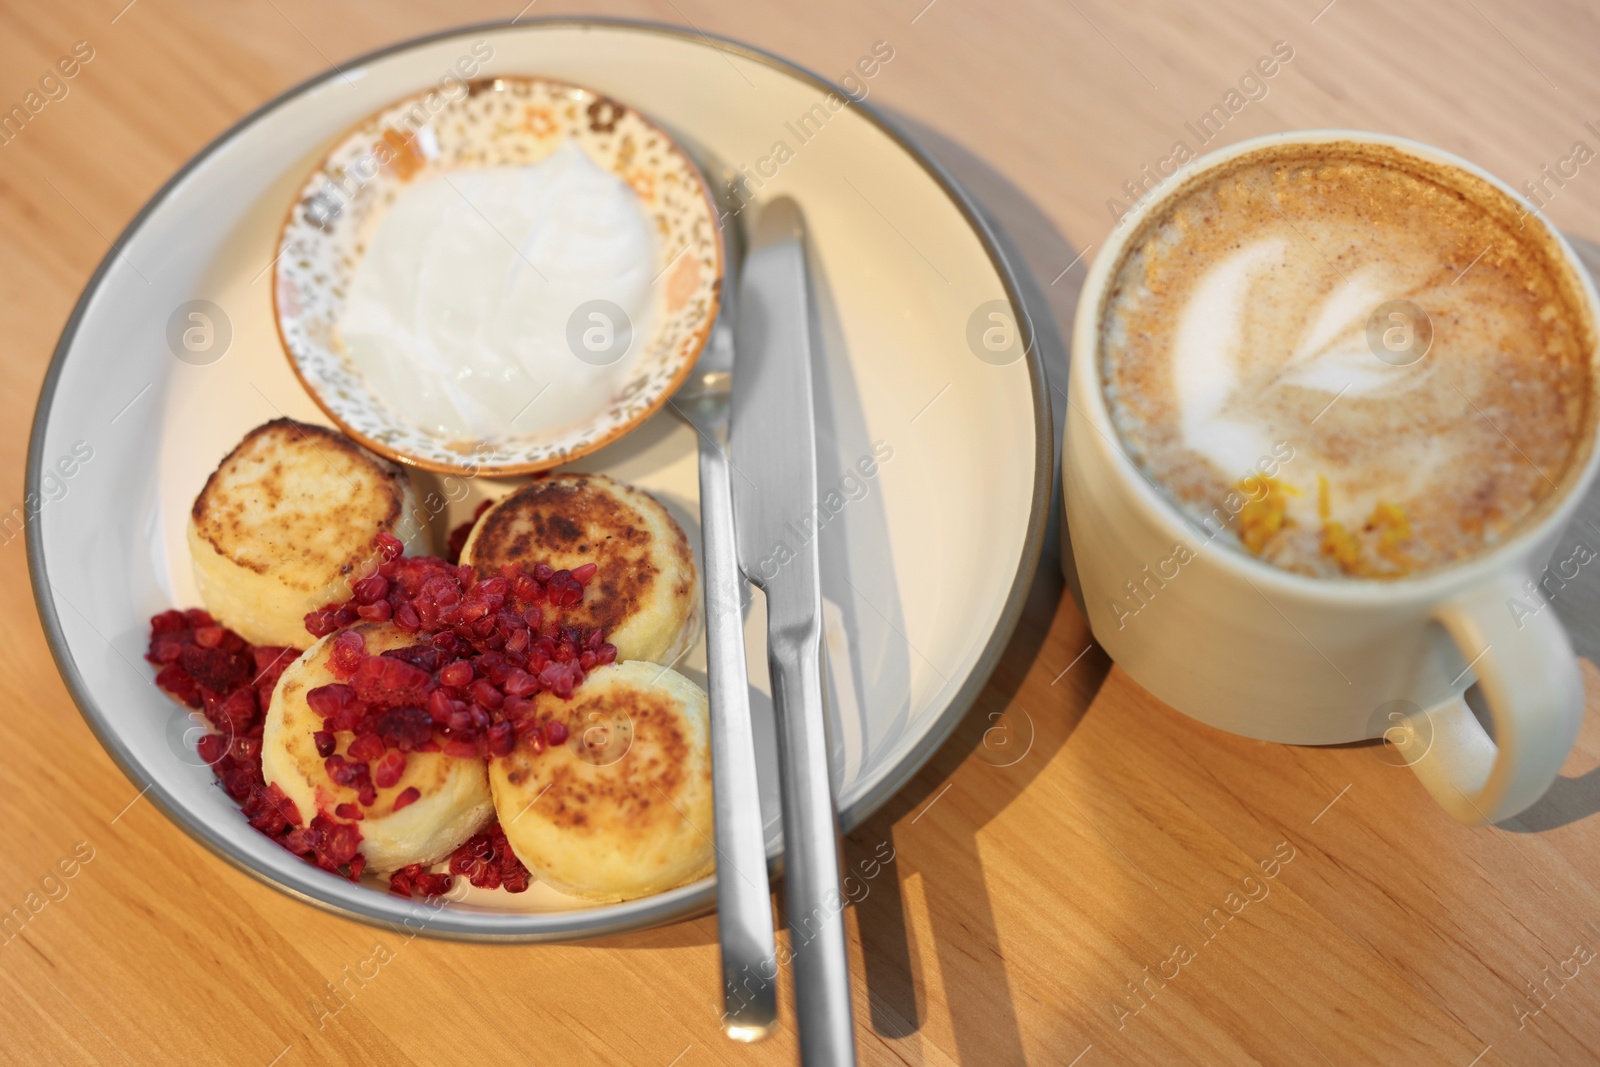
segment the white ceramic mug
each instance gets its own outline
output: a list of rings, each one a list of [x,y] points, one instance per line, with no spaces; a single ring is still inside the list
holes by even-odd
[[[1099,383],[1098,332],[1111,277],[1145,216],[1162,209],[1198,175],[1268,145],[1353,141],[1382,145],[1483,178],[1526,210],[1525,225],[1545,227],[1572,273],[1591,327],[1600,317],[1600,299],[1571,247],[1512,188],[1463,159],[1406,139],[1346,131],[1301,131],[1242,142],[1198,160],[1125,219],[1090,269],[1077,310],[1063,456],[1064,498],[1073,555],[1093,635],[1114,660],[1152,694],[1201,722],[1250,737],[1299,744],[1341,743],[1388,735],[1437,801],[1457,819],[1472,824],[1503,820],[1529,807],[1548,789],[1575,740],[1583,709],[1583,684],[1568,639],[1552,610],[1513,611],[1513,600],[1537,608],[1524,583],[1538,579],[1596,470],[1595,415],[1600,397],[1590,397],[1590,424],[1560,488],[1511,537],[1462,563],[1399,580],[1320,579],[1280,570],[1233,547],[1207,540],[1146,478],[1124,452]],[[1462,696],[1475,677],[1489,709],[1493,736],[1484,730]]]

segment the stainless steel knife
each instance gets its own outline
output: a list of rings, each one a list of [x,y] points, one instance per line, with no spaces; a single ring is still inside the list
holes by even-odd
[[[801,1060],[806,1065],[851,1065],[855,1060],[840,873],[838,828],[829,768],[821,668],[822,620],[818,547],[816,541],[818,497],[812,363],[817,327],[806,260],[803,216],[795,202],[784,197],[765,206],[754,226],[743,271],[736,336],[740,360],[734,384],[730,444],[739,560],[746,577],[765,591],[768,617],[768,653],[778,731],[785,856],[786,909],[790,931]]]

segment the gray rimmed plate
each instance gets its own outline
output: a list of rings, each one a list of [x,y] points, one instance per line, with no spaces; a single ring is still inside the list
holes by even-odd
[[[355,885],[310,867],[251,830],[192,750],[194,723],[157,690],[141,657],[152,613],[197,602],[183,538],[186,511],[207,473],[248,428],[282,414],[318,422],[318,411],[291,374],[272,324],[271,267],[279,223],[305,174],[350,124],[408,93],[498,74],[537,74],[590,86],[648,114],[684,142],[730,164],[746,201],[787,193],[803,205],[812,228],[825,359],[818,371],[820,501],[792,524],[794,538],[818,538],[824,570],[834,768],[843,824],[855,826],[910,778],[969,708],[1014,628],[1043,540],[1050,490],[1052,441],[1043,374],[1014,279],[986,226],[950,179],[878,114],[822,79],[752,48],[673,27],[621,22],[558,20],[466,28],[380,51],[306,83],[251,115],[199,154],[140,212],[96,272],[66,326],[42,391],[28,458],[28,491],[47,502],[28,530],[29,562],[41,618],[60,668],[89,725],[135,784],[190,834],[247,871],[306,901],[352,917],[458,937],[556,941],[661,924],[711,907],[712,879],[624,905],[588,906],[540,887],[518,896],[469,890],[436,907],[389,896],[375,880]],[[695,537],[697,508],[694,432],[665,409],[624,439],[578,462],[655,492]],[[765,816],[777,852],[775,767],[759,596],[747,617]],[[440,531],[510,484],[443,474],[435,480]],[[866,47],[853,84],[893,75],[893,47]],[[705,667],[697,649],[679,667],[693,678]]]

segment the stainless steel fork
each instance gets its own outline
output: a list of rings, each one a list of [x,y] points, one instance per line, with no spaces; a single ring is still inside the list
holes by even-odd
[[[735,361],[734,328],[743,239],[731,185],[718,167],[703,166],[716,195],[724,239],[724,270],[719,314],[697,364],[674,398],[673,407],[696,429],[699,440],[699,469],[714,803],[719,932],[724,988],[724,1031],[735,1040],[752,1041],[768,1036],[777,1022],[775,935],[751,720],[742,613],[743,578],[737,564],[730,463],[724,447],[731,412],[731,384]]]

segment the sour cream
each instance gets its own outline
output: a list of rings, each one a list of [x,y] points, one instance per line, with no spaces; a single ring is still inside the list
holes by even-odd
[[[434,433],[495,438],[581,423],[604,409],[624,383],[649,333],[656,247],[650,220],[630,187],[569,142],[537,164],[459,170],[428,178],[406,188],[371,227],[365,254],[355,270],[338,326],[343,345],[371,389],[404,419]],[[599,299],[621,308],[631,324],[631,343],[614,361],[604,346],[625,335],[621,324],[579,313],[582,306]]]

